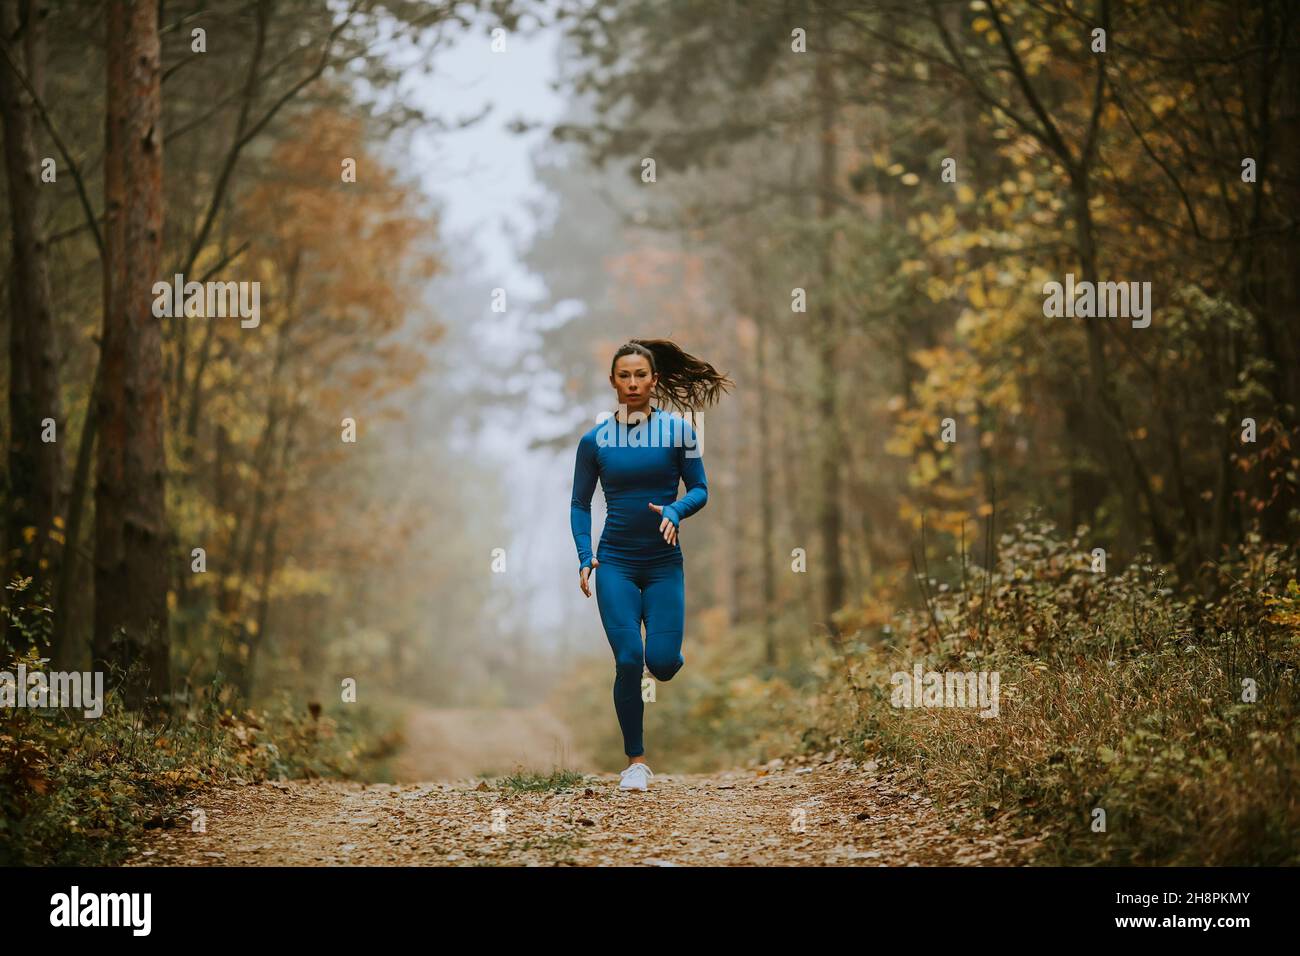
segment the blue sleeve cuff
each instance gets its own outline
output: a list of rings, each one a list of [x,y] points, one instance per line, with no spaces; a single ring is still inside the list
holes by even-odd
[[[680,517],[677,513],[676,509],[671,504],[663,507],[663,516],[669,518],[675,528],[679,528],[680,521]]]

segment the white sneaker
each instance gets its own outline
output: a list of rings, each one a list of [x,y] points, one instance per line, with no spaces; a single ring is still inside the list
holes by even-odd
[[[653,773],[645,763],[634,763],[621,772],[619,790],[635,790],[646,791],[648,787],[647,782],[648,778],[653,776]]]

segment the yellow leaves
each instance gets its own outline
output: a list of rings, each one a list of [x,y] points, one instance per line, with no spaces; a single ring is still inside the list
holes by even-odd
[[[993,29],[994,24],[990,18],[980,16],[974,19],[971,24],[972,30],[978,34],[982,34]]]
[[[304,568],[291,558],[276,576],[276,593],[286,597],[330,594],[336,585],[331,576],[325,572]]]
[[[899,432],[896,432],[887,438],[883,446],[886,453],[892,455],[902,458],[910,457],[912,450],[912,445],[907,436]]]
[[[900,177],[900,182],[908,186],[915,186],[920,182],[919,177],[914,173],[909,172]]]
[[[1037,75],[1050,58],[1051,48],[1045,44],[1033,42],[1027,39],[1020,41],[1026,45],[1022,54],[1022,60],[1025,66],[1026,72],[1030,77]]]
[[[909,231],[918,234],[923,241],[930,242],[939,237],[958,234],[958,223],[955,209],[949,205],[943,205],[938,217],[927,211],[921,213],[909,222]]]
[[[22,536],[25,543],[31,544],[37,535],[38,529],[34,526],[25,526],[21,532]]]
[[[959,337],[966,339],[974,335],[985,322],[985,317],[982,313],[972,309],[962,309],[955,324],[955,331]]]
[[[900,518],[909,523],[914,531],[919,531],[923,515],[929,534],[948,534],[955,537],[960,533],[964,522],[968,527],[970,519],[968,510],[961,506],[961,501],[953,501],[953,508],[938,508],[928,507],[923,511],[907,504],[900,505]]]
[[[924,349],[913,352],[912,361],[923,370],[929,371],[941,366],[946,359],[946,350],[940,349]]]
[[[976,197],[974,190],[969,185],[961,184],[957,190],[957,197],[960,202],[968,205],[974,202]]]
[[[935,455],[927,451],[917,456],[913,473],[911,479],[913,484],[927,485],[934,481],[939,475],[939,468]]]
[[[1288,628],[1293,639],[1300,637],[1300,585],[1294,577],[1288,583],[1284,595],[1267,594],[1263,597],[1265,605],[1271,609],[1265,620],[1273,624]]]
[[[166,770],[158,774],[156,779],[161,783],[174,789],[186,790],[205,783],[202,771],[196,767],[186,767],[186,768]]]

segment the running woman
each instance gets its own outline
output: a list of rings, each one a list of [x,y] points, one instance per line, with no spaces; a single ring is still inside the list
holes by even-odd
[[[714,403],[734,382],[667,339],[632,340],[615,351],[608,380],[617,394],[619,411],[584,434],[578,443],[571,502],[571,526],[579,560],[580,590],[590,599],[593,572],[599,613],[617,665],[612,697],[630,765],[621,773],[620,789],[645,791],[652,773],[644,757],[641,684],[643,668],[659,681],[669,681],[685,663],[681,651],[685,616],[683,555],[678,541],[680,522],[705,506],[709,492],[695,429],[684,419],[651,405],[652,398],[692,412]],[[591,501],[598,477],[607,503],[606,519],[596,555],[591,550]],[[686,484],[686,496],[677,499],[679,481]]]

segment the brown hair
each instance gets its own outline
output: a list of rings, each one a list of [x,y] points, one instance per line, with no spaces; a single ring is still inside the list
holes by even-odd
[[[735,383],[708,363],[684,351],[675,343],[667,339],[631,339],[617,350],[611,362],[611,377],[619,357],[631,354],[647,357],[652,373],[659,376],[655,392],[659,399],[681,411],[694,411],[716,403],[724,392],[733,387]]]

